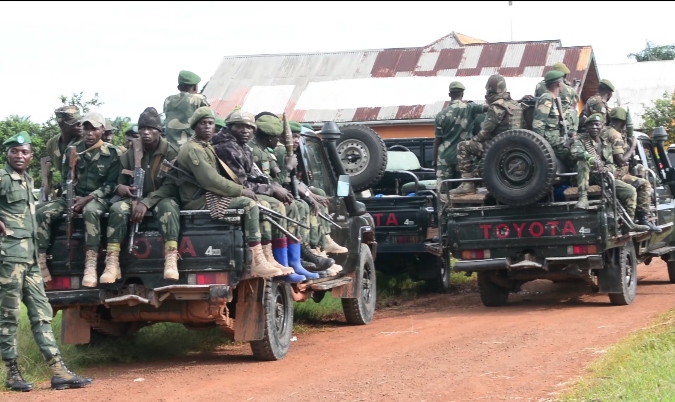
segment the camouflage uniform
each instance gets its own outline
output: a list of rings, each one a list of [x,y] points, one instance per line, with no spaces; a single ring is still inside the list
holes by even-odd
[[[188,120],[198,108],[205,106],[210,106],[204,95],[185,92],[181,92],[178,94],[169,96],[165,99],[164,104],[163,111],[165,115],[166,126],[164,131],[168,142],[179,147],[187,142],[195,132],[190,127]]]
[[[120,169],[120,157],[118,148],[102,141],[88,149],[84,141],[80,141],[76,145],[78,156],[76,164],[76,177],[77,183],[74,189],[75,196],[83,197],[90,196],[95,197],[82,210],[85,223],[85,242],[88,250],[96,251],[101,242],[100,218],[109,209],[109,199],[112,195],[116,184]],[[38,228],[37,233],[37,240],[40,252],[46,252],[50,243],[51,226],[54,221],[60,219],[67,207],[65,193],[61,198],[46,204],[38,210],[37,215]],[[68,176],[70,155],[66,153],[63,158],[62,177],[62,188],[65,189]]]
[[[331,231],[331,225],[325,220],[313,214],[310,217],[310,229],[309,242],[312,248],[321,247],[322,249],[326,247],[326,235],[329,235]],[[326,197],[326,192],[321,189],[313,187],[309,187],[309,190],[318,195]],[[328,207],[320,204],[319,208],[324,215],[329,216],[329,212]]]
[[[53,312],[45,293],[43,279],[37,264],[37,246],[35,242],[37,224],[35,220],[35,199],[33,195],[33,180],[26,174],[20,175],[7,163],[0,173],[0,220],[5,224],[6,232],[0,244],[0,348],[3,360],[12,360],[18,357],[16,334],[20,316],[20,306],[22,301],[26,305],[33,335],[39,349],[45,359],[50,360],[60,353],[51,326]]]
[[[69,146],[73,145],[77,142],[81,140],[81,137],[76,137],[72,139],[69,143],[65,144],[61,141],[62,137],[62,134],[59,134],[49,139],[46,145],[46,151],[51,160],[53,168],[57,171],[61,172],[62,169],[63,157]]]
[[[610,121],[610,117],[609,116],[610,110],[607,105],[603,98],[598,94],[596,94],[589,98],[586,102],[579,117],[579,132],[581,132],[583,127],[584,123],[588,117],[595,113],[599,113],[605,116],[605,120],[604,125],[608,125]]]
[[[573,165],[569,148],[565,147],[564,143],[565,139],[562,135],[559,124],[559,113],[555,103],[555,98],[551,92],[547,90],[545,93],[540,96],[536,102],[532,126],[534,132],[544,137],[551,146],[557,158],[569,166]]]
[[[579,128],[579,115],[577,111],[577,105],[579,101],[579,96],[575,90],[574,87],[568,80],[564,79],[563,81],[564,85],[560,93],[561,103],[563,108],[568,129],[570,132],[575,134]],[[544,79],[538,83],[535,92],[535,97],[539,97],[544,94],[547,90]]]

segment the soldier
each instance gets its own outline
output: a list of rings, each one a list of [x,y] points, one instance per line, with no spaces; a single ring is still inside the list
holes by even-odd
[[[82,127],[80,111],[78,107],[74,105],[70,105],[61,107],[55,110],[55,117],[61,133],[49,139],[46,145],[47,156],[49,156],[53,167],[55,171],[61,172],[63,156],[67,147],[80,140],[82,135]],[[60,186],[60,182],[53,186],[56,187]]]
[[[437,189],[440,189],[442,180],[459,178],[460,174],[457,165],[457,145],[462,141],[469,140],[472,136],[470,131],[477,116],[488,109],[487,105],[480,105],[462,101],[465,88],[462,83],[455,81],[449,84],[450,104],[435,117],[435,138],[433,152],[433,159],[436,168],[437,182]],[[445,202],[446,194],[441,194],[441,200]]]
[[[588,201],[587,197],[589,184],[598,182],[598,174],[615,173],[616,169],[612,155],[623,154],[623,144],[610,137],[608,131],[601,131],[604,124],[604,114],[596,113],[588,117],[585,121],[586,126],[584,131],[577,136],[571,148],[571,155],[577,164],[577,179],[579,194],[579,199],[574,208],[579,209],[588,209]],[[637,194],[634,187],[616,179],[615,184],[617,198],[631,218],[635,215]],[[634,223],[630,229],[639,232],[650,231],[650,226]]]
[[[563,78],[564,74],[562,71],[552,70],[546,74],[545,79],[546,91],[540,95],[536,102],[532,126],[532,130],[536,133],[544,137],[551,146],[557,158],[570,167],[574,165],[570,155],[570,149],[565,145],[560,126],[560,116],[555,99],[560,96],[563,86]],[[569,138],[572,138],[573,133],[568,131]]]
[[[225,119],[218,117],[216,117],[215,122],[215,130],[216,134],[220,133],[226,125]]]
[[[117,129],[113,126],[111,121],[109,119],[105,119],[105,130],[104,134],[101,139],[105,142],[109,144],[113,144],[113,138],[114,134]],[[120,153],[126,152],[127,148],[127,147],[120,145],[121,146],[115,146],[122,152]]]
[[[166,129],[165,127],[166,138],[169,143],[179,147],[187,142],[194,133],[189,124],[188,120],[198,108],[209,105],[204,95],[198,93],[198,84],[201,80],[199,76],[192,72],[183,70],[179,72],[178,81],[178,86],[179,94],[169,96],[165,99],[163,111],[166,119]]]
[[[215,123],[215,116],[209,107],[199,107],[189,119],[189,128],[195,132],[194,136],[180,149],[175,163],[182,169],[192,174],[199,183],[199,187],[191,183],[185,183],[178,188],[182,209],[191,210],[207,210],[206,195],[195,197],[196,192],[201,187],[211,193],[224,197],[221,201],[223,205],[233,209],[245,209],[246,215],[244,231],[252,256],[251,275],[267,278],[284,275],[282,271],[268,262],[261,246],[261,234],[259,224],[259,209],[255,201],[257,197],[253,191],[222,176],[218,169],[218,159],[210,142],[214,133]]]
[[[136,187],[130,185],[131,177],[125,174],[119,174],[115,193],[124,199],[113,204],[110,209],[107,231],[107,240],[105,269],[100,278],[100,283],[112,283],[121,278],[119,258],[122,240],[126,237],[129,220],[133,223],[142,221],[147,211],[152,208],[155,219],[159,222],[159,231],[164,242],[165,256],[164,278],[170,280],[179,280],[177,267],[178,251],[178,241],[180,226],[180,207],[175,199],[159,190],[166,192],[167,187],[162,187],[163,179],[156,177],[163,159],[171,161],[177,157],[178,149],[175,145],[169,144],[160,134],[162,127],[160,117],[155,108],[149,107],[139,117],[138,124],[143,147],[142,167],[145,172],[142,198],[132,210],[132,201]],[[120,157],[121,169],[132,171],[135,170],[134,149],[131,148]]]
[[[579,96],[574,88],[567,78],[570,71],[564,63],[555,63],[553,69],[564,73],[563,78],[563,86],[560,93],[561,103],[563,107],[568,129],[572,136],[576,135],[579,123],[579,118],[577,109],[577,105],[579,101]],[[539,97],[546,92],[547,88],[546,87],[545,80],[543,80],[537,84],[535,91],[535,97]]]
[[[75,201],[73,207],[74,212],[83,214],[86,229],[85,234],[86,247],[84,276],[82,280],[82,286],[89,287],[97,287],[97,257],[101,241],[100,218],[109,209],[109,199],[112,195],[117,182],[120,169],[120,152],[118,148],[102,141],[101,137],[105,129],[105,120],[99,112],[89,112],[82,120],[85,133],[84,140],[75,144],[77,155],[75,171],[76,184],[74,188]],[[52,222],[60,220],[67,207],[67,201],[65,195],[60,198],[47,204],[38,211],[37,216],[38,227],[37,232],[37,237],[39,249],[39,264],[43,275],[49,276],[46,261],[46,253],[49,246]],[[70,168],[70,154],[66,153],[64,159],[62,171],[62,187],[65,188]]]
[[[579,123],[580,127],[584,126],[584,120],[593,113],[599,113],[605,116],[605,120],[604,125],[608,125],[610,121],[609,110],[607,103],[611,98],[615,89],[614,85],[608,80],[604,79],[600,81],[598,88],[597,93],[588,99],[585,104],[579,117]]]
[[[43,280],[36,264],[37,248],[35,241],[35,208],[33,194],[33,180],[26,172],[33,156],[30,136],[25,132],[21,132],[5,140],[3,145],[7,147],[7,162],[4,168],[0,170],[0,232],[2,239],[0,246],[0,349],[7,373],[5,386],[13,391],[31,391],[33,385],[24,380],[17,363],[18,353],[16,337],[20,315],[21,301],[25,304],[33,335],[39,350],[47,361],[52,372],[51,387],[57,389],[84,387],[92,383],[93,379],[80,377],[69,371],[62,360],[51,326],[53,312],[45,293]]]
[[[463,178],[474,178],[473,158],[482,158],[485,143],[506,130],[525,128],[525,124],[522,108],[518,102],[511,99],[510,94],[507,90],[504,78],[500,75],[491,75],[486,84],[486,101],[489,106],[479,132],[474,138],[459,143],[457,147],[458,151],[458,166]],[[477,192],[474,182],[463,182],[459,187],[449,192],[454,195],[469,194]]]
[[[139,130],[138,129],[138,125],[135,123],[131,124],[125,133],[125,147],[126,149],[130,149],[132,144],[132,139],[136,138],[140,138]],[[163,132],[162,135],[164,134]]]

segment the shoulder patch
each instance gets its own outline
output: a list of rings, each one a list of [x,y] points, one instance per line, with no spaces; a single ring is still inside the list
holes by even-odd
[[[190,149],[192,150],[189,150],[188,154],[192,162],[195,166],[198,166],[199,164],[199,159],[194,149]]]

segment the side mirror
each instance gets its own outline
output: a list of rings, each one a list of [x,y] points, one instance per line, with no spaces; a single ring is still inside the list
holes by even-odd
[[[350,192],[350,176],[348,175],[340,175],[338,179],[337,190],[337,196],[340,197],[345,197],[349,196]]]

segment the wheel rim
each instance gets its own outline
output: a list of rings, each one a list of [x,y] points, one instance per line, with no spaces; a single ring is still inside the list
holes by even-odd
[[[363,270],[362,281],[362,300],[364,304],[368,304],[371,302],[372,294],[372,283],[373,279],[371,275],[371,270],[369,265],[365,265]]]
[[[338,154],[347,174],[352,175],[357,175],[363,172],[368,165],[370,157],[366,146],[361,140],[346,140],[339,144],[337,148]]]
[[[498,163],[498,178],[506,186],[516,189],[526,187],[531,181],[535,167],[535,163],[531,156],[522,150],[518,149],[507,149],[499,156]]]
[[[278,334],[284,332],[286,325],[286,319],[285,321],[286,314],[285,310],[287,303],[286,297],[284,292],[277,291],[275,303],[275,314],[274,318],[275,322],[275,329]]]

